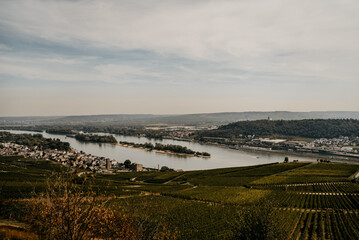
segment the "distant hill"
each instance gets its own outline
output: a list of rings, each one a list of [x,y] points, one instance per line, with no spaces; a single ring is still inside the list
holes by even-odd
[[[57,119],[63,118],[63,116],[27,116],[23,117],[0,117],[0,125],[11,124],[35,124],[37,123],[51,121]]]
[[[242,121],[233,123],[219,127],[218,129],[200,132],[195,138],[200,139],[203,137],[218,137],[225,138],[238,137],[242,135],[268,136],[278,135],[311,138],[330,138],[342,136],[359,136],[359,120],[347,119],[307,119],[303,120],[282,120],[270,121],[266,120],[246,121]]]
[[[313,119],[359,119],[359,111],[334,111],[300,112],[278,111],[273,111],[271,112],[233,112],[211,113],[188,114],[178,115],[165,115],[143,114],[122,114],[100,115],[67,116],[51,117],[0,117],[0,125],[5,125],[14,124],[18,125],[22,124],[43,124],[48,125],[59,124],[63,125],[80,124],[91,124],[128,125],[170,124],[191,125],[213,124],[221,125],[239,121],[250,121],[270,118],[274,120],[290,120]]]
[[[345,112],[337,112],[339,111],[332,112],[299,112],[277,111],[272,112],[234,112],[212,113],[193,114],[179,115],[164,117],[160,119],[164,123],[169,123],[176,124],[180,123],[185,124],[226,124],[239,121],[244,121],[249,120],[249,121],[265,119],[270,118],[273,120],[290,120],[313,119],[340,119],[344,118],[359,119],[359,111]]]
[[[167,116],[168,115],[164,115],[140,114],[114,114],[110,115],[94,115],[72,116],[68,116],[57,119],[50,120],[53,122],[58,122],[74,124],[89,123],[123,123],[127,124],[132,123],[145,123],[150,121],[154,119],[156,119]]]

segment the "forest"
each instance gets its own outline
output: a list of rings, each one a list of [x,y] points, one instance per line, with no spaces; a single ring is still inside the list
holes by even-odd
[[[214,130],[202,131],[194,135],[194,139],[200,140],[204,137],[238,138],[244,136],[253,135],[263,137],[268,137],[276,135],[287,136],[292,136],[308,138],[332,138],[342,136],[359,136],[359,120],[347,119],[311,119],[309,120],[293,120],[287,121],[283,120],[273,121],[269,120],[247,121],[241,121],[222,126]]]
[[[158,139],[162,139],[167,133],[163,130],[154,130],[146,129],[140,126],[133,127],[129,126],[125,127],[108,125],[99,126],[91,125],[58,125],[54,124],[55,125],[47,125],[25,126],[0,126],[0,129],[8,130],[14,130],[33,131],[40,132],[45,131],[52,134],[62,134],[66,135],[69,134],[73,134],[77,132],[100,133],[108,133],[129,136],[143,136],[149,138]]]

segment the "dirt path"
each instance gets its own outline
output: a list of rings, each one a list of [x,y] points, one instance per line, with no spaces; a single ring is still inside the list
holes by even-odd
[[[142,185],[124,185],[126,186],[122,186],[120,187],[131,188],[135,188],[142,187]]]
[[[194,185],[192,186],[191,187],[180,190],[181,191],[186,191],[198,188],[198,186]]]
[[[0,227],[8,227],[17,229],[22,230],[28,229],[30,226],[28,224],[16,221],[3,219],[1,220],[0,221]]]
[[[290,184],[276,184],[272,186],[275,187],[288,187],[305,186],[311,186],[318,185],[335,184],[348,184],[351,182],[317,182],[315,183],[306,183]]]
[[[162,183],[164,184],[168,184],[175,180],[176,179],[185,175],[185,173],[183,174],[181,174],[171,179],[166,182]]]
[[[339,209],[315,209],[299,208],[283,207],[279,207],[275,209],[286,211],[290,211],[305,212],[319,212],[323,213],[330,212],[341,212],[345,214],[359,214],[359,210],[355,210]]]
[[[355,172],[355,173],[348,177],[348,180],[353,180],[355,178],[356,180],[359,176],[359,170]]]
[[[294,192],[292,193],[303,195],[345,195],[358,196],[359,194],[359,193],[346,193],[330,192]]]

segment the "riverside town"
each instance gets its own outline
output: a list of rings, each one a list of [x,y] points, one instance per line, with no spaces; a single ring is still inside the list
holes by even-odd
[[[0,156],[22,156],[26,158],[42,159],[47,160],[58,162],[66,166],[80,169],[91,170],[92,172],[101,173],[129,172],[132,171],[156,171],[160,169],[149,168],[145,167],[141,164],[133,163],[126,164],[115,161],[108,158],[95,156],[86,153],[82,151],[78,151],[74,149],[67,151],[52,149],[41,150],[36,147],[29,147],[13,143],[0,143]]]

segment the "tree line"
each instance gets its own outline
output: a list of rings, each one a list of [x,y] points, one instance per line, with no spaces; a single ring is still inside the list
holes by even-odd
[[[154,145],[151,143],[147,142],[142,144],[138,143],[129,142],[125,141],[120,141],[121,144],[126,145],[132,146],[136,148],[145,148],[150,150],[169,151],[173,153],[194,154],[192,155],[201,156],[209,156],[211,155],[207,152],[200,152],[189,149],[180,145],[166,144],[155,143],[155,145]]]
[[[103,136],[91,134],[76,134],[75,137],[75,139],[80,141],[87,142],[107,143],[117,143],[117,141],[114,136],[110,135],[103,135]]]
[[[61,139],[55,139],[45,138],[40,134],[12,134],[8,132],[0,132],[0,142],[8,142],[15,143],[20,145],[24,145],[30,147],[34,147],[36,146],[41,149],[54,149],[67,151],[70,150],[70,144],[67,142],[63,142],[59,140]]]
[[[46,132],[52,134],[72,134],[75,132],[70,128],[54,127],[55,128],[50,128],[46,129]]]
[[[265,120],[249,121],[241,121],[222,126],[217,129],[198,132],[194,137],[195,139],[200,140],[204,137],[236,138],[249,135],[262,136],[271,136],[276,135],[301,137],[310,138],[330,138],[342,136],[359,136],[359,120],[349,119],[309,119],[307,120],[292,120],[288,121],[284,120],[272,121]]]

